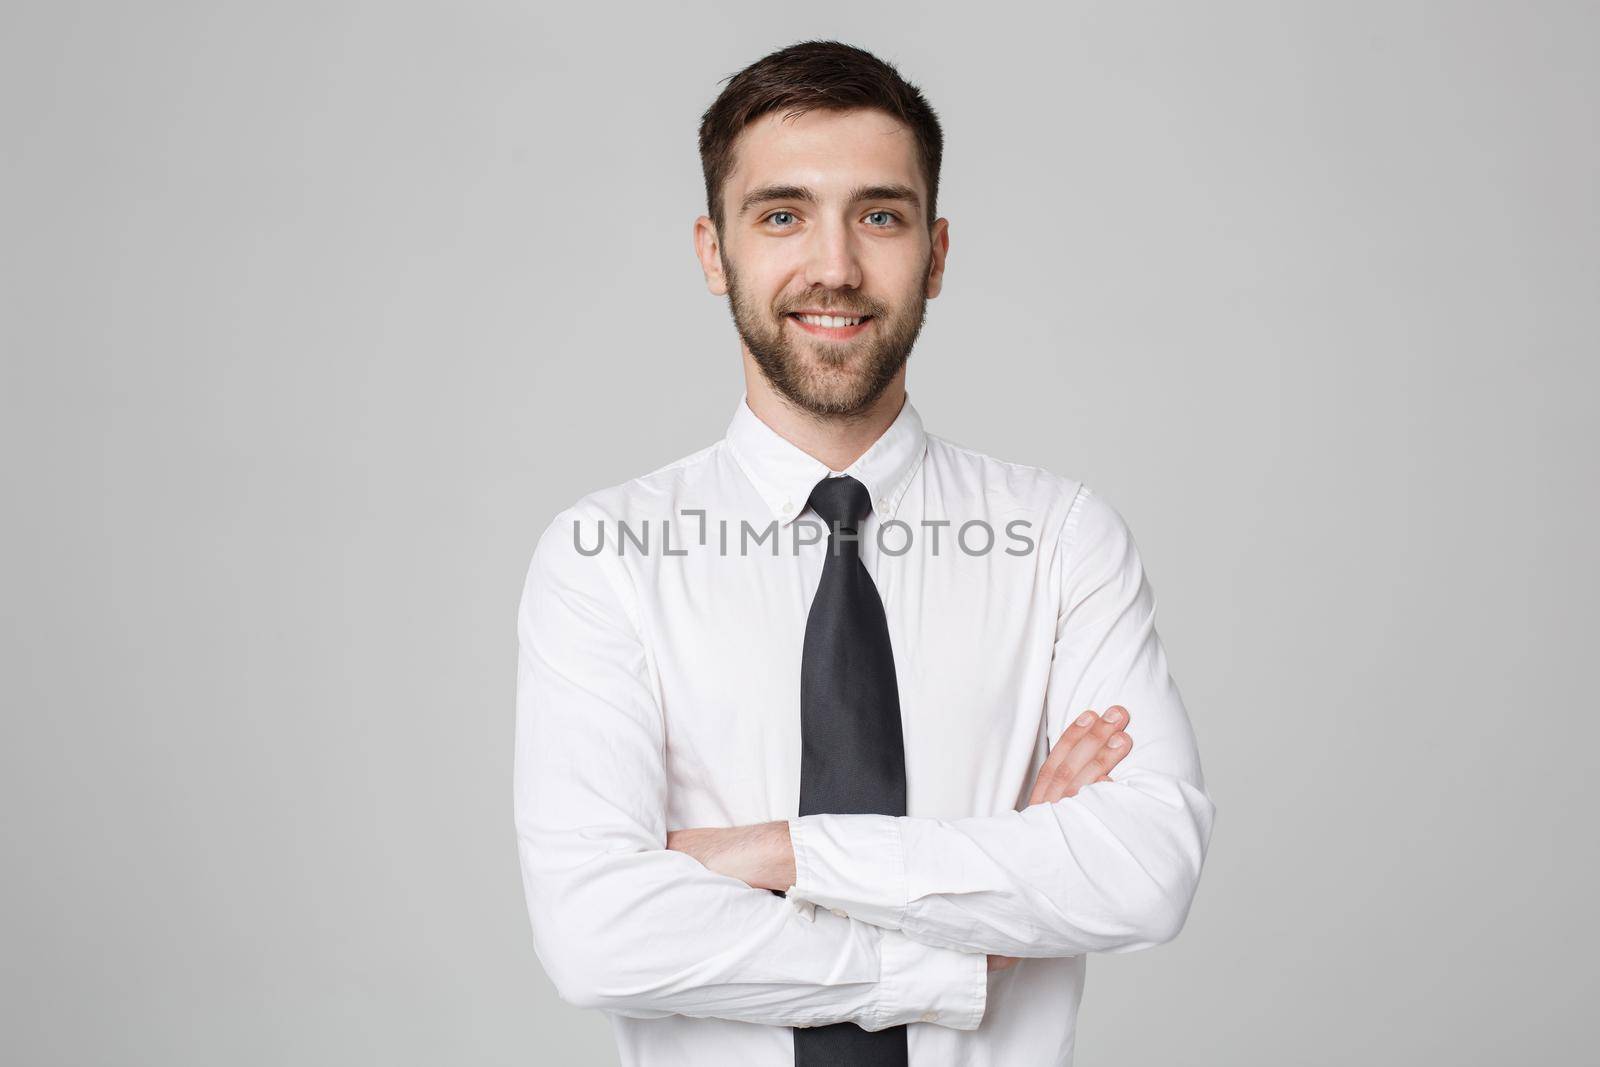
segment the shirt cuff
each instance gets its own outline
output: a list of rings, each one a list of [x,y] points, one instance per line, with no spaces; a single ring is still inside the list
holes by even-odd
[[[976,1030],[985,1014],[988,983],[987,954],[966,952],[923,944],[893,930],[883,930],[880,949],[881,966],[876,1021],[863,1029],[876,1030],[900,1024],[931,1023],[959,1030]]]
[[[901,929],[907,904],[906,871],[899,821],[896,817],[877,814],[842,813],[806,815],[788,820],[796,873],[795,884],[786,891],[786,897],[800,909],[802,905],[819,906],[890,931]]]

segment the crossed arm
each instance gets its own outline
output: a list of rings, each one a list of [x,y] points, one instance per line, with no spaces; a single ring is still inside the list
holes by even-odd
[[[853,1021],[869,1031],[933,1016],[946,1026],[973,1030],[985,1011],[987,958],[1133,951],[1172,939],[1186,919],[1210,836],[1214,807],[1206,794],[1193,735],[1153,626],[1154,596],[1122,517],[1084,489],[1074,503],[1057,556],[1063,597],[1044,712],[1048,737],[1062,737],[1081,708],[1120,706],[1133,711],[1116,780],[1102,774],[1070,794],[1041,793],[1021,811],[951,820],[857,814],[806,815],[786,824],[792,849],[785,857],[770,828],[735,828],[758,839],[755,881],[714,869],[671,843],[665,824],[664,728],[637,633],[638,616],[628,579],[611,553],[579,558],[567,537],[571,514],[558,516],[535,553],[519,612],[518,707],[514,783],[519,852],[536,950],[562,997],[572,1003],[650,1019],[676,1013],[791,1026]],[[754,887],[789,889],[789,901]],[[804,917],[793,901],[821,905]]]
[[[708,869],[739,879],[754,888],[771,890],[784,889],[800,894],[790,819],[730,828],[709,827],[668,831],[666,847],[692,856]],[[1109,773],[1131,750],[1127,709],[1114,705],[1101,716],[1087,710],[1070,726],[1052,748],[1036,776],[1028,804],[1048,803],[1076,795],[1079,789],[1094,782],[1111,780]],[[990,953],[987,957],[989,972],[1015,965],[1018,958]]]

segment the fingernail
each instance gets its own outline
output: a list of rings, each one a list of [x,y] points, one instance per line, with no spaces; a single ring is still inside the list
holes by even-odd
[[[1110,747],[1120,749],[1127,742],[1124,736],[1119,735],[1111,738],[1108,743]]]
[[[1093,722],[1095,717],[1093,711],[1086,712],[1076,720],[1076,725],[1081,726],[1088,726]]]
[[[1121,721],[1122,715],[1120,710],[1113,709],[1107,712],[1103,717],[1107,723],[1116,723]]]

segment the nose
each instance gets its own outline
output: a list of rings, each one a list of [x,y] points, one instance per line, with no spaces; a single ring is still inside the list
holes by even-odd
[[[848,226],[838,220],[813,228],[807,253],[806,281],[810,287],[832,289],[859,288],[862,280],[860,263],[855,239]]]

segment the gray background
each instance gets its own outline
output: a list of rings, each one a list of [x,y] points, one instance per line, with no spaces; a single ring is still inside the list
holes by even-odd
[[[712,442],[740,396],[737,345],[723,302],[705,293],[689,238],[702,199],[694,127],[725,74],[794,39],[837,36],[877,51],[925,89],[946,123],[950,274],[911,364],[910,390],[933,433],[1088,480],[1131,522],[1160,597],[1160,629],[1194,721],[1220,820],[1187,930],[1170,946],[1090,961],[1080,1064],[1573,1063],[1594,998],[1593,712],[1598,245],[1595,4],[1069,4],[1057,8],[713,4],[545,12],[533,3],[6,4],[0,17],[5,499],[0,1041],[15,1064],[614,1064],[604,1018],[561,1004],[536,962],[523,908],[509,803],[515,603],[537,532],[566,503]]]

